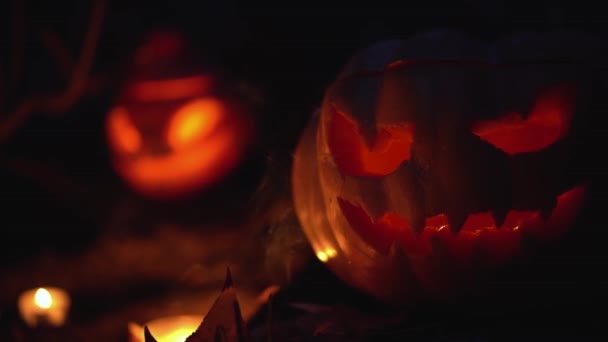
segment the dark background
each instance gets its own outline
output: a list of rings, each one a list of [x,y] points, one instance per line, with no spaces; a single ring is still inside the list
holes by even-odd
[[[43,251],[54,250],[66,255],[78,255],[95,244],[97,238],[108,230],[108,219],[116,209],[116,203],[127,197],[137,204],[144,222],[169,221],[187,225],[195,221],[220,222],[249,217],[260,181],[268,171],[270,157],[288,158],[309,115],[320,103],[325,88],[350,56],[357,50],[379,40],[406,37],[417,32],[440,28],[457,29],[488,41],[512,31],[574,29],[605,37],[608,19],[598,5],[581,1],[551,1],[525,2],[468,0],[459,2],[434,0],[389,4],[381,1],[333,3],[328,2],[192,1],[108,1],[92,75],[100,76],[105,85],[96,92],[83,97],[65,114],[53,116],[35,112],[0,149],[0,283],[7,283],[4,275],[25,265]],[[113,172],[104,139],[103,120],[121,83],[129,74],[128,59],[136,46],[151,32],[166,27],[179,29],[231,75],[248,83],[260,91],[264,100],[264,110],[257,116],[259,140],[242,166],[224,182],[192,201],[175,203],[149,203],[133,194]],[[455,316],[452,311],[434,315],[426,308],[420,316],[435,323],[433,339],[458,331],[458,337],[477,336],[479,326],[488,326],[480,336],[500,336],[506,331],[520,337],[528,331],[553,336],[598,336],[608,285],[605,275],[608,264],[605,240],[605,218],[602,214],[607,199],[602,162],[608,130],[600,124],[601,118],[593,117],[582,152],[594,156],[597,163],[585,171],[595,177],[595,187],[590,201],[576,227],[559,246],[553,246],[525,266],[519,265],[508,271],[504,279],[524,279],[520,282],[496,282],[505,287],[508,309],[486,321],[485,314],[473,305]],[[1,38],[0,45],[0,114],[4,117],[27,94],[52,91],[64,87],[65,79],[37,37],[37,32],[51,27],[64,41],[69,51],[76,58],[90,14],[91,2],[74,0],[40,1],[5,1],[0,6]],[[313,301],[359,302],[362,298],[350,292],[313,260],[287,291],[292,297]],[[11,62],[13,26],[20,3],[25,10],[25,37],[22,73],[18,82],[11,81]],[[270,201],[284,201],[290,195],[288,186],[271,190]],[[11,296],[5,293],[2,297],[3,312],[9,312]],[[273,166],[284,175],[289,173],[289,167]],[[522,309],[527,303],[535,310]]]

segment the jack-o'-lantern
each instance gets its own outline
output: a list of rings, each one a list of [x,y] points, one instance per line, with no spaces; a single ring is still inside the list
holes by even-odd
[[[327,90],[321,108],[304,132],[295,154],[293,174],[294,200],[299,219],[316,255],[346,282],[383,300],[408,301],[420,295],[442,296],[476,283],[471,281],[521,255],[529,241],[543,244],[550,238],[557,237],[574,224],[590,183],[581,174],[582,165],[573,165],[576,157],[575,142],[578,123],[588,109],[593,73],[585,58],[594,58],[593,41],[573,34],[523,34],[504,39],[489,47],[467,36],[451,32],[434,32],[415,36],[408,40],[382,42],[358,53]]]
[[[116,103],[107,116],[106,130],[115,168],[122,178],[136,191],[148,197],[167,199],[192,194],[220,180],[238,165],[251,141],[253,132],[246,101],[240,98],[235,86],[223,78],[212,65],[190,50],[180,34],[169,32],[153,34],[136,52],[134,60],[133,76],[128,80]]]

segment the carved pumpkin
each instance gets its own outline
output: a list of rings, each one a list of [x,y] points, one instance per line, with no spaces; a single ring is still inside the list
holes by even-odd
[[[585,58],[594,56],[590,49],[594,43],[584,37],[565,34],[523,34],[502,40],[490,47],[458,33],[434,32],[415,36],[408,40],[382,42],[357,54],[326,92],[320,111],[305,130],[295,154],[293,174],[294,200],[298,216],[317,256],[346,282],[381,299],[393,301],[408,301],[421,294],[434,296],[450,294],[483,274],[522,254],[523,240],[542,242],[560,235],[574,223],[588,187],[586,180],[573,171],[577,121],[589,107],[586,98],[593,72],[586,68]]]
[[[238,165],[252,137],[252,128],[249,121],[247,107],[229,82],[223,80],[215,70],[189,54],[182,37],[177,34],[164,32],[153,35],[136,53],[134,76],[128,81],[117,102],[107,116],[107,135],[115,169],[133,189],[146,196],[158,198],[172,198],[196,192],[218,181]]]

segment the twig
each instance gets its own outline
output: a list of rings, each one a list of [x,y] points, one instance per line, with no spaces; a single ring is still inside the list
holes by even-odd
[[[89,80],[89,74],[95,54],[103,20],[106,3],[106,0],[97,0],[94,5],[92,12],[89,28],[86,34],[80,56],[77,64],[71,74],[70,81],[63,93],[53,96],[52,95],[32,97],[25,100],[0,124],[0,142],[6,142],[17,128],[28,118],[30,114],[36,111],[45,111],[50,113],[63,114],[68,110],[87,89]]]
[[[94,5],[91,17],[91,21],[88,32],[85,37],[83,46],[78,63],[73,71],[70,84],[63,95],[56,101],[55,105],[64,111],[74,103],[80,95],[86,88],[86,84],[89,78],[89,73],[93,63],[100,34],[106,5],[106,0],[97,0]]]
[[[51,56],[55,61],[67,79],[69,79],[75,66],[75,62],[73,58],[59,36],[56,31],[51,28],[46,28],[37,32],[38,36],[49,52]]]

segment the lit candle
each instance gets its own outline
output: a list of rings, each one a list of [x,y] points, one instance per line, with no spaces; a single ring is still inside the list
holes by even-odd
[[[172,316],[153,320],[145,324],[158,342],[184,342],[190,335],[194,333],[201,323],[202,323],[204,316],[192,315],[183,315],[179,316]],[[144,342],[144,327],[134,323],[129,323],[129,329],[131,342]]]
[[[41,325],[48,325],[58,327],[64,324],[70,307],[71,301],[67,292],[61,289],[52,287],[42,287],[35,289],[29,290],[21,294],[18,300],[18,307],[21,316],[28,326],[33,327]]]

